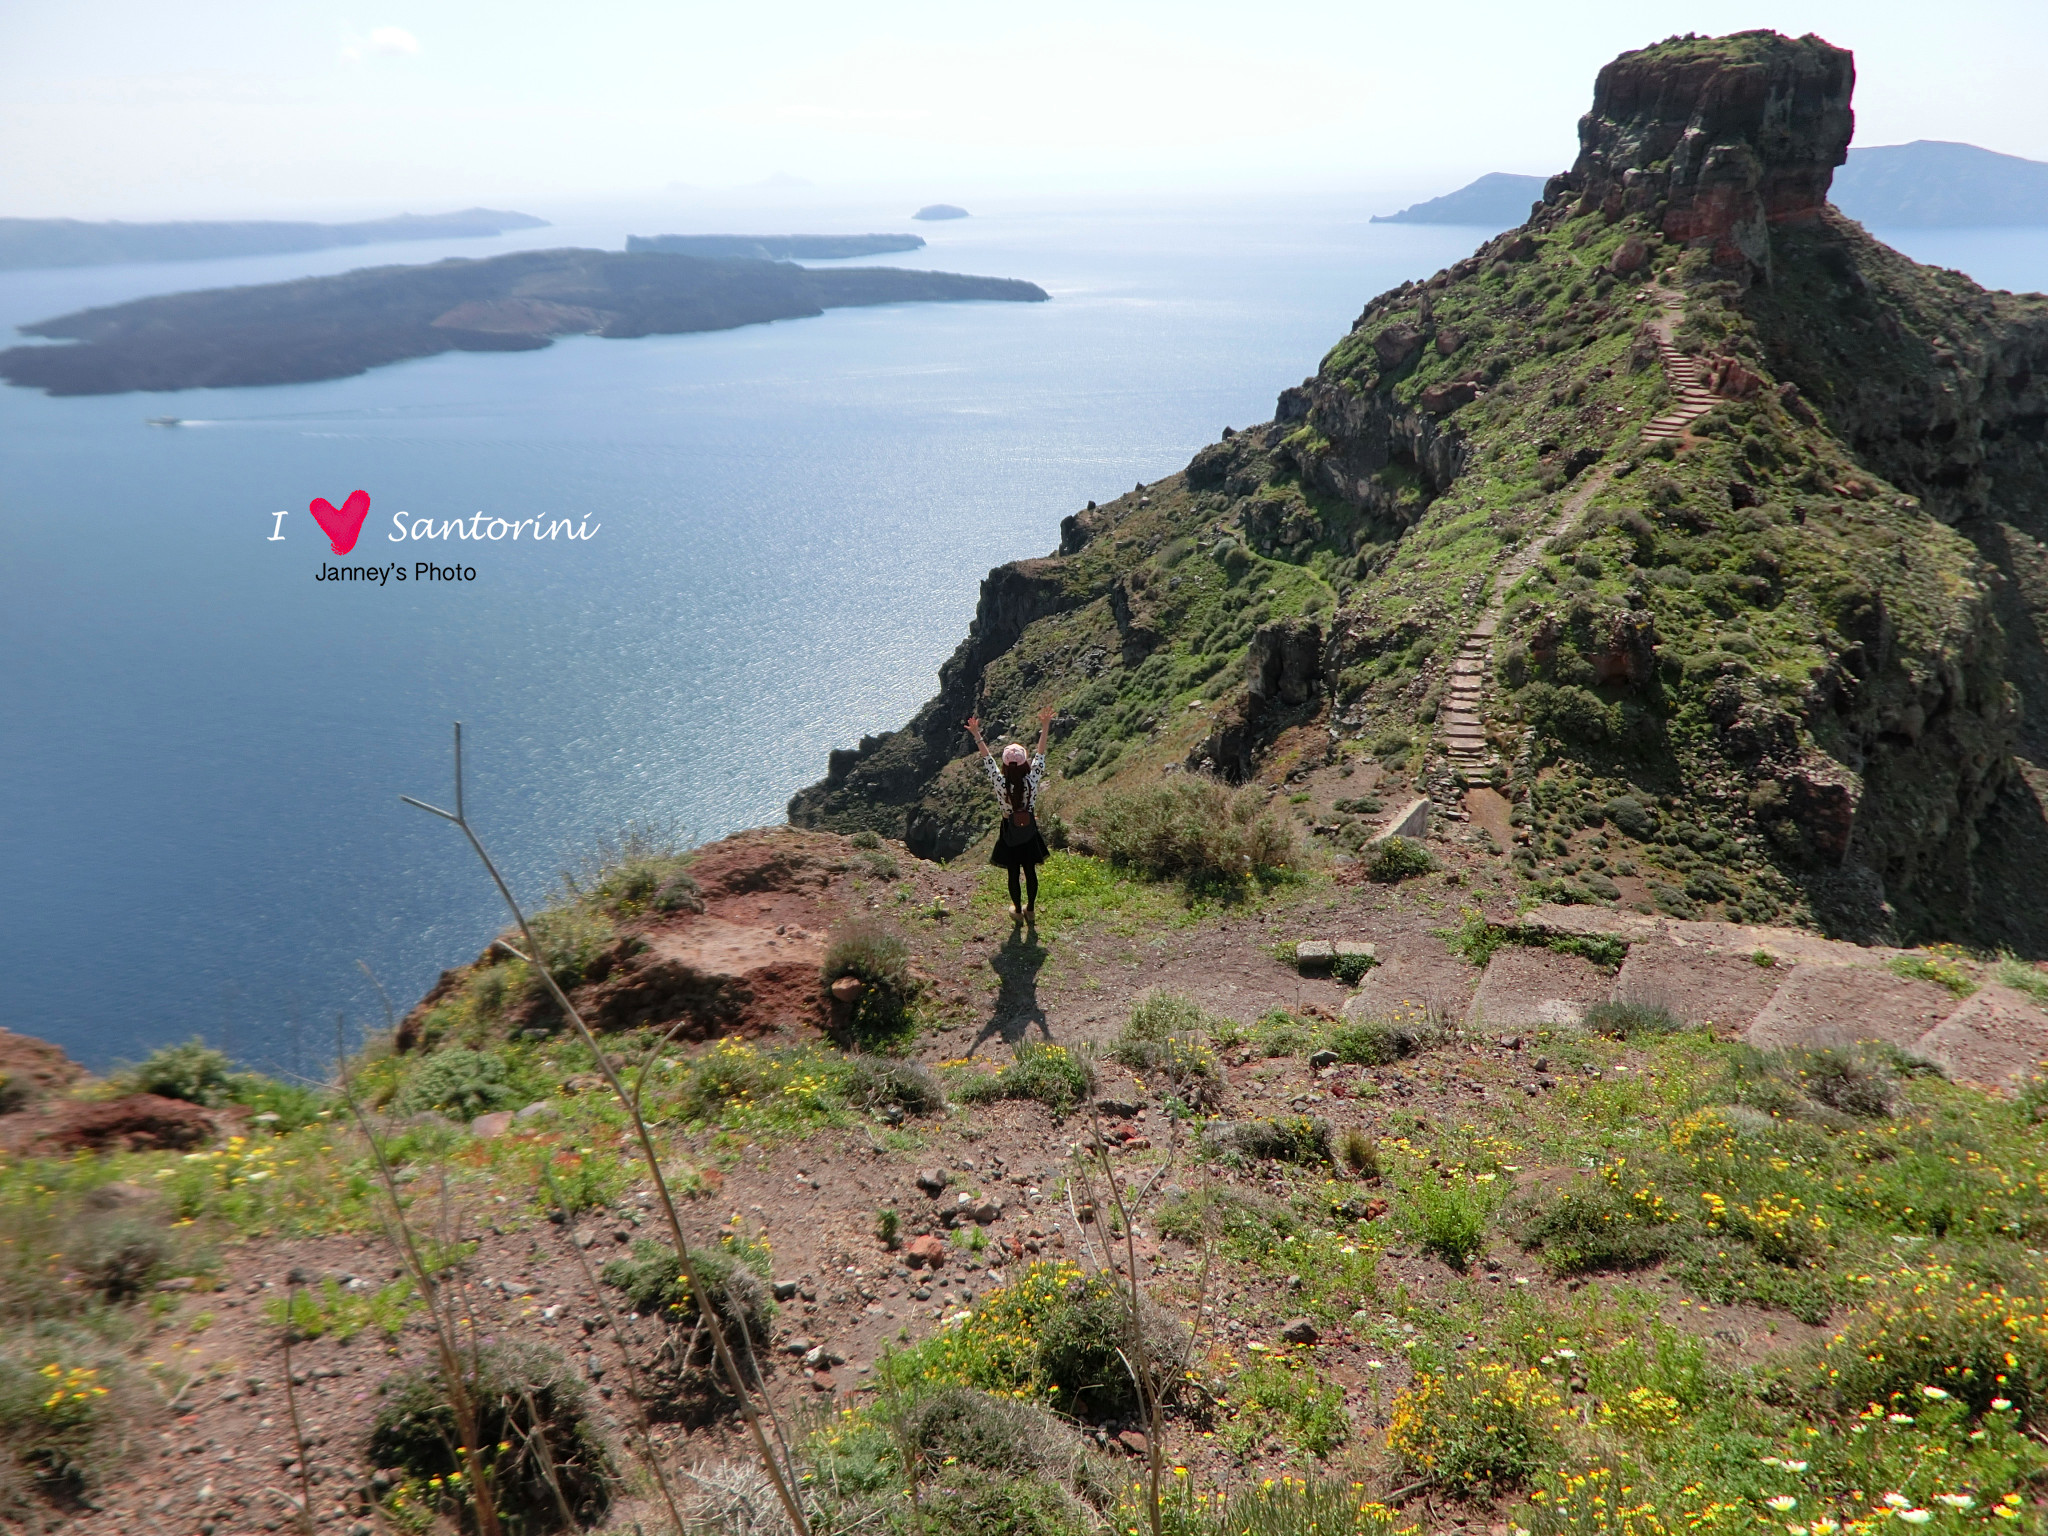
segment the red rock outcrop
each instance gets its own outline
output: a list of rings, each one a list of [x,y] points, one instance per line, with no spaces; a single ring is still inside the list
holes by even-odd
[[[1811,34],[1795,40],[1767,30],[1714,38],[1680,37],[1612,60],[1597,76],[1593,104],[1579,124],[1581,152],[1572,171],[1552,180],[1546,202],[1577,193],[1579,210],[1650,214],[1669,238],[1709,248],[1717,263],[1768,273],[1772,226],[1812,222],[1825,206],[1834,168],[1844,163],[1852,130],[1853,55]]]

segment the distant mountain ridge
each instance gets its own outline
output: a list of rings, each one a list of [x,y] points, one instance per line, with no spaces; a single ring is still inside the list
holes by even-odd
[[[547,220],[515,212],[473,208],[439,216],[406,214],[384,219],[334,224],[287,221],[90,222],[68,219],[0,218],[0,270],[67,267],[134,262],[197,260],[294,252],[397,241],[494,236],[510,230],[547,227]]]
[[[1392,223],[1484,226],[1495,231],[1519,224],[1529,216],[1531,206],[1543,196],[1545,177],[1504,173],[1490,173],[1453,192],[1411,206],[1391,215],[1373,217],[1371,223]]]
[[[1831,200],[1844,213],[1866,225],[1881,228],[1934,228],[2048,226],[2048,164],[1953,141],[1918,140],[1904,144],[1851,149],[1846,163],[1835,175]]]
[[[689,235],[627,236],[626,249],[629,253],[644,252],[690,255],[702,257],[768,260],[827,260],[909,251],[925,247],[924,238],[911,234],[870,233],[857,235],[812,235],[760,236],[719,234]]]
[[[1893,228],[2048,227],[2048,164],[1953,141],[1917,140],[1906,144],[1853,148],[1833,179],[1830,199],[1839,210],[1869,227]],[[1455,191],[1384,216],[1374,216],[1371,222],[1477,226],[1496,231],[1520,225],[1544,190],[1544,178],[1492,172]]]

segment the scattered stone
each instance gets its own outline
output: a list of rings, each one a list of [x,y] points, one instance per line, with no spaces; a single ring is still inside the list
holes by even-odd
[[[1139,1458],[1149,1454],[1149,1442],[1145,1434],[1136,1430],[1126,1430],[1117,1435],[1116,1440],[1128,1454]]]
[[[803,1354],[801,1362],[805,1368],[814,1371],[828,1371],[834,1367],[845,1363],[845,1357],[819,1344]]]
[[[830,1371],[816,1371],[812,1376],[811,1385],[815,1390],[829,1394],[836,1390],[836,1382]]]
[[[562,1092],[568,1096],[575,1097],[583,1094],[602,1092],[608,1089],[608,1084],[603,1076],[597,1073],[579,1073],[565,1079],[561,1085]]]
[[[1004,1209],[1002,1201],[995,1199],[987,1199],[971,1207],[971,1218],[979,1225],[988,1225],[1001,1218]]]
[[[514,1117],[512,1111],[498,1111],[477,1116],[470,1123],[471,1133],[479,1139],[492,1139],[506,1133],[511,1128]]]
[[[555,1119],[558,1115],[559,1111],[552,1101],[543,1099],[527,1105],[515,1114],[514,1121],[520,1124],[525,1124]]]
[[[951,1184],[951,1174],[943,1169],[934,1168],[919,1171],[915,1176],[915,1183],[920,1190],[929,1195],[935,1197]]]
[[[1142,1106],[1135,1102],[1110,1098],[1100,1098],[1096,1104],[1097,1110],[1104,1115],[1116,1118],[1133,1118],[1141,1111]]]
[[[155,1288],[158,1292],[169,1293],[191,1291],[197,1283],[194,1277],[182,1276],[158,1282]]]
[[[928,1234],[914,1238],[904,1247],[904,1262],[913,1269],[927,1267],[936,1270],[944,1264],[946,1256],[946,1244],[936,1236]]]
[[[1311,1320],[1306,1317],[1298,1317],[1289,1321],[1280,1331],[1279,1336],[1283,1342],[1296,1345],[1312,1345],[1318,1343],[1321,1335]]]
[[[1310,1054],[1308,1064],[1311,1069],[1319,1071],[1323,1069],[1336,1066],[1340,1060],[1335,1050],[1323,1049]]]
[[[839,977],[831,984],[830,991],[835,1001],[842,1003],[851,1003],[861,995],[865,987],[858,977],[848,975]]]
[[[808,1337],[800,1335],[787,1341],[782,1347],[785,1352],[798,1357],[806,1356],[816,1346],[816,1342]]]
[[[794,1298],[798,1291],[798,1282],[791,1280],[782,1280],[773,1282],[772,1292],[775,1300],[779,1302],[786,1302]]]

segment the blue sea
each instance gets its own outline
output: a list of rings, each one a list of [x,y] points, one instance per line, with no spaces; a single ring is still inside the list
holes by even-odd
[[[475,956],[506,916],[458,831],[398,801],[450,799],[450,722],[465,722],[468,810],[524,900],[539,903],[584,848],[631,822],[661,822],[702,840],[779,818],[790,793],[821,775],[828,750],[900,724],[930,695],[991,565],[1052,549],[1061,515],[1177,470],[1222,428],[1264,420],[1376,292],[1464,256],[1488,231],[1370,224],[1379,199],[1304,195],[1215,206],[988,201],[968,220],[913,227],[898,206],[817,205],[800,210],[536,209],[556,226],[505,237],[222,261],[0,274],[0,328],[142,295],[560,244],[619,248],[626,233],[920,230],[929,247],[879,262],[1032,279],[1052,302],[868,308],[703,336],[564,340],[533,354],[447,354],[318,385],[67,399],[0,387],[0,924],[10,962],[0,1025],[52,1039],[96,1068],[196,1034],[270,1070],[317,1072],[344,1018],[350,1034],[383,1018],[365,961],[403,1010],[444,967]],[[2048,288],[2048,231],[1916,232],[1893,243],[1998,288]],[[397,512],[412,518],[574,519],[595,531],[586,543],[392,544]],[[315,581],[324,564],[458,563],[474,580],[374,585]],[[373,500],[360,544],[342,563],[305,510],[363,488]]]

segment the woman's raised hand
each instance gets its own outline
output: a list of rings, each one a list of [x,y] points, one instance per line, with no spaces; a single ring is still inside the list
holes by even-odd
[[[1056,714],[1055,708],[1050,705],[1045,705],[1038,710],[1037,718],[1041,726],[1049,726]]]

